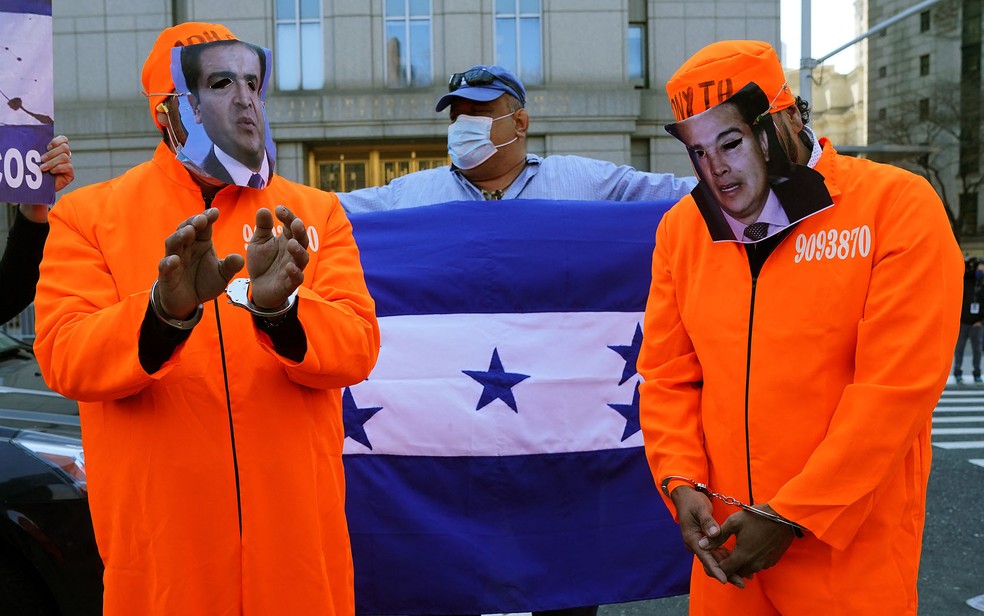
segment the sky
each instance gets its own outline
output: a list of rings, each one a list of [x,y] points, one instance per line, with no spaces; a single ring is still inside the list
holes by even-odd
[[[854,0],[811,0],[812,9],[811,46],[812,50],[811,57],[816,58],[825,55],[856,37],[855,26]],[[784,63],[789,68],[796,68],[800,67],[801,25],[800,19],[802,0],[780,0],[781,39],[786,48]],[[827,60],[828,65],[832,63],[837,71],[843,73],[850,72],[855,66],[855,53],[852,47]]]

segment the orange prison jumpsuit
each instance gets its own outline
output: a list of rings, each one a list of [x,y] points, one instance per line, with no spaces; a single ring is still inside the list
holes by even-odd
[[[37,294],[37,356],[47,384],[63,395],[79,401],[92,518],[105,570],[104,615],[265,616],[272,614],[353,615],[354,609],[352,561],[344,511],[343,440],[340,388],[365,380],[378,357],[379,333],[350,226],[335,196],[275,177],[264,191],[231,186],[219,191],[211,205],[221,211],[212,236],[217,254],[244,253],[260,206],[287,205],[308,227],[311,257],[298,298],[298,313],[308,344],[300,364],[275,354],[268,336],[257,329],[249,313],[228,303],[224,296],[205,305],[203,319],[157,373],[145,374],[138,359],[138,337],[166,238],[184,220],[206,208],[200,190],[166,147],[160,144],[153,159],[110,181],[83,188],[63,197],[53,211]]]
[[[695,557],[691,586],[691,614],[915,614],[917,578],[930,459],[930,417],[947,379],[960,316],[962,258],[940,200],[925,179],[896,168],[840,155],[823,139],[823,154],[815,169],[822,174],[835,205],[800,221],[769,257],[754,284],[743,244],[713,243],[692,198],[687,196],[666,214],[658,228],[639,370],[645,380],[641,388],[641,419],[648,459],[657,485],[668,475],[682,475],[708,484],[710,490],[755,503],[769,503],[778,513],[810,530],[793,544],[776,566],[756,574],[743,591],[707,577]],[[714,516],[720,522],[737,510],[714,500]]]

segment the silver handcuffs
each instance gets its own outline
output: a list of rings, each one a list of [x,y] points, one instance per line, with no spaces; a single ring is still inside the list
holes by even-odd
[[[262,318],[275,318],[283,315],[290,311],[296,301],[298,291],[296,288],[290,295],[282,306],[278,308],[272,309],[261,308],[250,301],[249,296],[250,278],[238,278],[231,281],[225,290],[229,303],[245,309],[255,316]]]

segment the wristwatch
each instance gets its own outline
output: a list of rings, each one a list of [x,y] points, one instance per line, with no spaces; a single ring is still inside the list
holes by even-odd
[[[231,281],[226,289],[226,293],[229,303],[245,309],[255,316],[267,319],[279,317],[290,311],[296,301],[298,291],[296,288],[290,295],[282,306],[272,309],[262,308],[256,305],[250,300],[249,296],[250,278],[238,278]]]

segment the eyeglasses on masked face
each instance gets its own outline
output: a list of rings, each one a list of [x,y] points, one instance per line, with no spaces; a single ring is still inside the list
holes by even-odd
[[[525,106],[525,98],[520,87],[510,79],[496,75],[486,69],[476,68],[460,73],[455,73],[450,77],[448,85],[448,91],[452,93],[464,85],[476,87],[487,86],[492,85],[495,81],[499,81],[507,87],[510,93],[520,101],[521,105]]]

